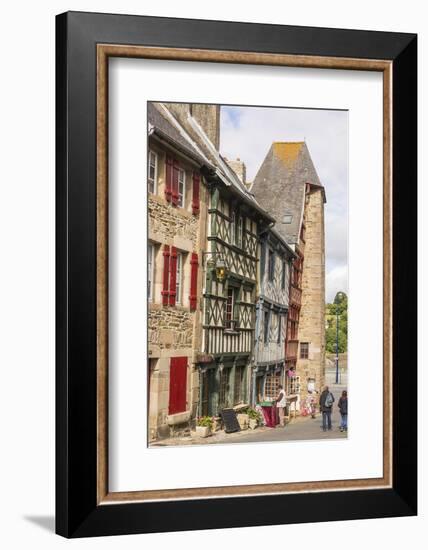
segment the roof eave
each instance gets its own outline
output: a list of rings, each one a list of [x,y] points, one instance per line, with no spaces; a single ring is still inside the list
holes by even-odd
[[[167,134],[158,128],[153,126],[153,130],[150,135],[165,143],[178,151],[201,166],[206,166],[209,168],[213,168],[213,166],[206,162],[207,161],[192,151],[188,149],[178,142],[172,138]]]

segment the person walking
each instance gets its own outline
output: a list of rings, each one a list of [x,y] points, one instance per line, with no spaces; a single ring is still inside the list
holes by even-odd
[[[331,417],[332,407],[335,400],[333,394],[329,391],[329,387],[326,385],[323,391],[320,396],[320,400],[319,402],[320,406],[320,410],[322,413],[322,422],[323,420],[322,427],[323,431],[332,430]]]
[[[279,385],[278,388],[279,391],[276,400],[276,405],[278,409],[280,426],[285,428],[285,415],[286,399],[286,395],[285,391],[282,386],[283,385]]]
[[[338,406],[341,416],[341,421],[340,430],[341,432],[346,431],[347,431],[348,427],[348,399],[347,392],[348,391],[344,390],[338,402]]]

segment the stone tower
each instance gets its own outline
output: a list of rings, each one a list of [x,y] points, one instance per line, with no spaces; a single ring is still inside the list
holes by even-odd
[[[296,369],[301,381],[301,399],[305,398],[308,392],[308,383],[313,380],[316,390],[320,391],[325,383],[325,248],[324,225],[324,189],[308,183],[305,195],[304,222],[304,255],[302,277],[302,290],[301,305],[298,334],[299,346]]]

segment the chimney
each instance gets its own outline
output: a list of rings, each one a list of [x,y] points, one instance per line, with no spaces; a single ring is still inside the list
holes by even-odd
[[[188,116],[191,115],[196,120],[215,147],[217,151],[219,150],[220,134],[220,105],[188,103],[169,103],[165,102],[163,103],[172,114],[186,127]]]
[[[246,166],[244,162],[243,162],[238,158],[234,160],[225,159],[227,163],[237,175],[243,184],[246,185]]]
[[[190,113],[195,119],[205,132],[208,137],[215,147],[217,151],[219,150],[220,140],[220,105],[192,103],[194,104],[190,104]]]

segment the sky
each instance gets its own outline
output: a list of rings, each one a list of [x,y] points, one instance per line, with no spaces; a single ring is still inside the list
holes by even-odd
[[[326,301],[331,302],[338,291],[348,292],[348,279],[347,264],[348,246],[347,242],[348,234],[348,115],[347,111],[250,107],[237,107],[221,106],[220,153],[229,159],[240,158],[246,165],[248,182],[253,180],[273,141],[305,141],[321,182],[325,187],[327,202],[325,206],[326,273]]]

